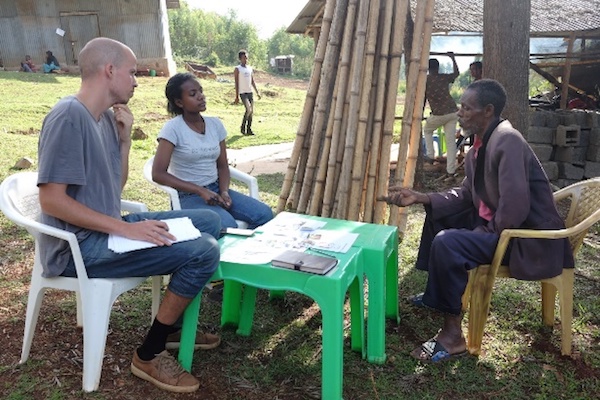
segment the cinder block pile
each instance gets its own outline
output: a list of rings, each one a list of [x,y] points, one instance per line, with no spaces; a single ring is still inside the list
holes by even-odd
[[[596,111],[582,110],[561,110],[555,111],[533,110],[530,115],[530,126],[527,138],[530,145],[540,160],[551,182],[559,187],[564,187],[581,180],[600,176],[600,113]]]

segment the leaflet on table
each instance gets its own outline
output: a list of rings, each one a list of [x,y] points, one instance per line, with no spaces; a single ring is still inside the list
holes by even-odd
[[[272,220],[256,229],[258,231],[268,233],[281,233],[301,231],[308,232],[316,230],[326,225],[326,222],[307,218],[297,214],[286,212],[281,212]]]
[[[306,249],[300,246],[300,238],[295,238],[291,236],[265,233],[237,241],[235,244],[225,248],[221,253],[221,261],[249,264],[265,264],[270,262],[276,256],[286,250],[293,250],[303,251]]]
[[[169,232],[177,238],[173,243],[191,240],[201,237],[201,233],[193,224],[189,217],[183,217],[179,218],[161,220],[169,226]],[[117,253],[123,253],[131,251],[149,248],[158,246],[150,242],[130,239],[112,234],[108,237],[108,248]]]
[[[358,234],[341,231],[319,230],[311,232],[302,232],[264,233],[239,241],[223,250],[221,254],[221,261],[249,264],[263,264],[268,263],[276,256],[287,250],[304,251],[308,249],[314,249],[344,253],[348,251],[358,236]]]

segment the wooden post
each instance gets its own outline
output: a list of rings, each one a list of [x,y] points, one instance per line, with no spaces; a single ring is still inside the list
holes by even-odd
[[[567,109],[567,104],[569,91],[569,87],[571,71],[571,59],[575,37],[575,33],[571,32],[568,43],[567,51],[567,55],[563,71],[562,84],[560,107],[562,109]]]

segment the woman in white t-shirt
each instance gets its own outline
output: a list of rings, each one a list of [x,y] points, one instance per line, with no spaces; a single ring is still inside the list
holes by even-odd
[[[152,177],[155,182],[175,188],[178,192],[182,209],[207,208],[220,214],[222,228],[237,227],[236,220],[246,221],[252,230],[274,218],[271,208],[262,202],[238,192],[229,189],[230,177],[225,140],[227,133],[220,119],[213,117],[206,117],[200,114],[206,110],[206,99],[202,87],[194,75],[187,73],[178,73],[169,79],[166,87],[167,109],[174,117],[164,125],[158,136],[158,145],[152,170]]]

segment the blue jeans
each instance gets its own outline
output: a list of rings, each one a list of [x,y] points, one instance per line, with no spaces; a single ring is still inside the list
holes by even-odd
[[[232,201],[231,207],[227,209],[217,205],[208,205],[200,195],[184,192],[178,192],[182,209],[201,209],[215,211],[221,218],[221,228],[233,227],[237,227],[236,219],[248,223],[248,228],[253,229],[264,224],[273,218],[273,213],[270,207],[256,199],[230,189],[228,191]],[[204,187],[218,194],[220,194],[218,181]]]
[[[124,216],[124,221],[135,222],[145,219],[166,219],[184,217],[189,217],[196,228],[201,231],[202,236],[198,239],[176,243],[170,246],[156,247],[119,254],[108,249],[108,235],[100,232],[94,232],[87,238],[80,242],[80,248],[89,278],[106,278],[141,277],[172,274],[168,289],[176,295],[187,298],[194,298],[210,279],[219,265],[220,253],[220,248],[215,238],[219,238],[220,228],[219,216],[207,210],[180,210],[178,211],[137,213]],[[72,258],[62,275],[72,277],[77,276]]]

